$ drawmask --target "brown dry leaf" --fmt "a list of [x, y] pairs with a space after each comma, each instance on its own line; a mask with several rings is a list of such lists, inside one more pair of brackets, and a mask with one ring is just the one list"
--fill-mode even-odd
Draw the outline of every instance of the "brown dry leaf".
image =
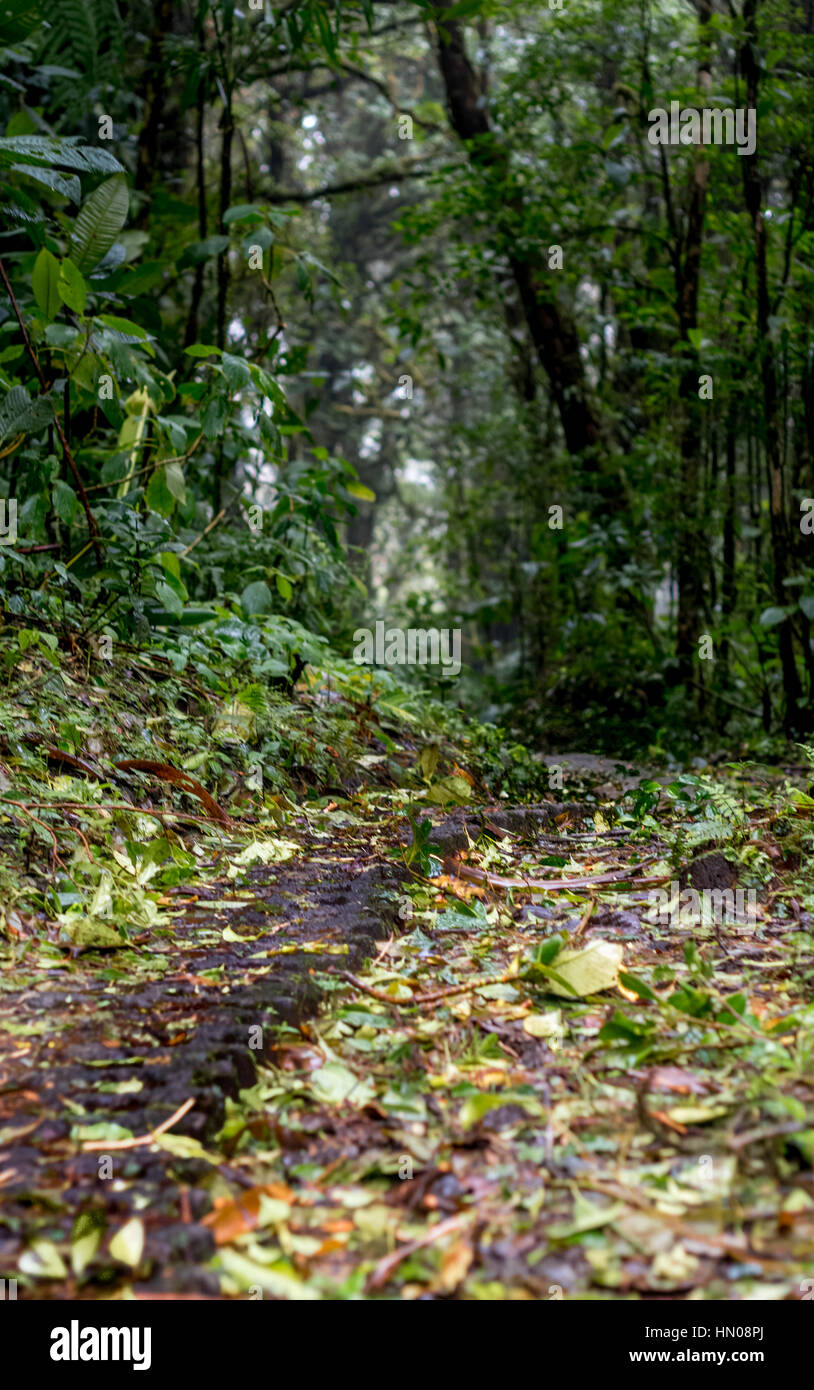
[[228, 1244], [240, 1236], [255, 1229], [259, 1220], [263, 1195], [288, 1203], [295, 1201], [293, 1192], [285, 1184], [271, 1183], [247, 1190], [234, 1199], [216, 1199], [215, 1208], [203, 1218], [202, 1224], [212, 1227], [216, 1245]]
[[435, 1291], [451, 1293], [458, 1287], [468, 1272], [474, 1258], [474, 1251], [470, 1241], [462, 1237], [454, 1242], [443, 1252], [439, 1274], [433, 1282], [432, 1287]]
[[672, 1066], [656, 1067], [650, 1073], [649, 1082], [651, 1091], [670, 1091], [682, 1094], [705, 1094], [709, 1089], [709, 1083], [700, 1077], [679, 1067]]
[[686, 1134], [687, 1130], [686, 1126], [671, 1118], [669, 1114], [662, 1110], [655, 1110], [651, 1112], [653, 1118], [658, 1120], [666, 1126], [681, 1134]]
[[445, 889], [461, 900], [468, 901], [474, 898], [483, 898], [487, 895], [485, 888], [479, 884], [469, 883], [454, 875], [444, 874], [434, 880], [434, 886]]
[[115, 765], [119, 770], [144, 772], [177, 786], [185, 793], [193, 795], [200, 800], [212, 818], [228, 826], [232, 824], [231, 819], [199, 781], [186, 772], [170, 765], [152, 760], [135, 758], [118, 761]]

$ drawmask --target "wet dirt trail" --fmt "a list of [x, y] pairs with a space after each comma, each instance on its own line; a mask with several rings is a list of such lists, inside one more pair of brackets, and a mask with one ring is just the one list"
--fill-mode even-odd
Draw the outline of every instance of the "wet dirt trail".
[[800, 837], [813, 834], [814, 800], [770, 782], [719, 785], [703, 778], [634, 782], [635, 802], [625, 802], [606, 767], [590, 767], [592, 781], [569, 774], [570, 801], [461, 807], [412, 824], [390, 810], [331, 805], [311, 821], [296, 815], [259, 864], [237, 846], [219, 852], [205, 887], [178, 882], [157, 899], [166, 916], [124, 950], [70, 955], [31, 937], [0, 979], [0, 1275], [18, 1280], [20, 1299], [610, 1299], [799, 1300], [814, 1286], [814, 1085], [811, 1072], [814, 970], [811, 894]]
[[[112, 981], [102, 952], [32, 972], [29, 987], [6, 989], [0, 997], [0, 1265], [13, 1271], [28, 1242], [31, 1273], [47, 1277], [48, 1254], [36, 1253], [38, 1238], [47, 1252], [73, 1234], [78, 1211], [89, 1229], [141, 1213], [146, 1235], [134, 1294], [185, 1293], [218, 1296], [218, 1279], [202, 1268], [214, 1251], [213, 1234], [198, 1220], [212, 1204], [200, 1181], [211, 1167], [204, 1159], [184, 1155], [184, 1135], [205, 1145], [223, 1126], [227, 1100], [256, 1081], [256, 1068], [273, 1057], [275, 1028], [284, 1022], [295, 1027], [316, 1009], [321, 994], [313, 979], [319, 971], [354, 967], [393, 921], [392, 889], [403, 875], [350, 833], [338, 831], [331, 841], [300, 831], [300, 854], [277, 868], [251, 868], [239, 889], [229, 879], [173, 893], [172, 925], [157, 972], [155, 946], [145, 967], [130, 953], [133, 982]], [[71, 1273], [53, 1266], [54, 1283], [37, 1283], [36, 1297], [99, 1297], [99, 1286], [81, 1291]], [[175, 1149], [160, 1148], [148, 1138], [163, 1129], [162, 1143]], [[117, 1126], [128, 1139], [113, 1138]]]

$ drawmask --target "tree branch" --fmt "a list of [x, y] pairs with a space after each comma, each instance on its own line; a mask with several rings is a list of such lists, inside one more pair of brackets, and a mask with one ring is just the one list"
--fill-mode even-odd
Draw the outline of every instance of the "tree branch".
[[425, 167], [403, 167], [393, 168], [365, 177], [343, 181], [337, 184], [304, 191], [292, 190], [270, 193], [265, 200], [271, 204], [283, 204], [287, 202], [311, 202], [326, 197], [361, 191], [388, 183], [423, 177], [429, 172]]

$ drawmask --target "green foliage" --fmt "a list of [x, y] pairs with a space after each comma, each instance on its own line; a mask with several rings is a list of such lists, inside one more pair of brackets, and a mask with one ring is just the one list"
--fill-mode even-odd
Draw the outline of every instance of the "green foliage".
[[[801, 213], [811, 79], [800, 33], [783, 0], [769, 0], [758, 17], [761, 141], [758, 176], [774, 197], [765, 221], [770, 323], [758, 318], [754, 235], [735, 151], [711, 146], [694, 322], [680, 319], [695, 152], [678, 144], [659, 173], [645, 133], [651, 106], [696, 99], [698, 15], [670, 8], [641, 23], [615, 0], [552, 25], [546, 4], [465, 3], [446, 10], [474, 64], [488, 67], [487, 138], [462, 145], [449, 123], [432, 26], [378, 24], [372, 3], [273, 5], [239, 15], [232, 6], [142, 14], [107, 0], [68, 3], [57, 22], [42, 4], [10, 0], [4, 10], [0, 194], [5, 210], [0, 250], [39, 370], [35, 369], [10, 302], [0, 294], [0, 491], [20, 501], [19, 543], [0, 555], [6, 596], [26, 606], [43, 584], [124, 636], [199, 624], [196, 615], [221, 599], [251, 617], [285, 615], [346, 653], [355, 627], [385, 607], [393, 623], [463, 629], [466, 667], [454, 686], [431, 671], [406, 672], [405, 681], [475, 709], [500, 732], [493, 737], [494, 773], [529, 794], [542, 785], [535, 762], [508, 749], [542, 744], [690, 753], [695, 728], [769, 744], [788, 713], [791, 669], [802, 687], [793, 714], [802, 730], [811, 717], [813, 574], [796, 511], [814, 489], [808, 419], [811, 231]], [[573, 386], [557, 382], [522, 291], [524, 280], [573, 327], [574, 351], [557, 351], [561, 372], [578, 359], [601, 430], [597, 451], [567, 448], [561, 413]], [[741, 20], [716, 14], [713, 87], [725, 106], [743, 91]], [[675, 579], [688, 546], [695, 555], [691, 655], [681, 647]], [[772, 522], [762, 451], [779, 429], [785, 516]], [[686, 373], [698, 369], [716, 383], [700, 414], [685, 395]], [[766, 422], [766, 354], [772, 358], [778, 421]]]

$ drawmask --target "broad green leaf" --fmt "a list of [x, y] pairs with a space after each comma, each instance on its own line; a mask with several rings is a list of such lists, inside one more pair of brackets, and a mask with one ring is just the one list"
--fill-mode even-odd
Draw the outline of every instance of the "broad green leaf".
[[87, 172], [123, 173], [123, 167], [110, 153], [98, 147], [78, 145], [78, 137], [57, 137], [29, 135], [0, 138], [0, 165], [11, 166], [22, 159], [29, 163], [35, 162], [47, 166], [55, 165]]
[[339, 1062], [329, 1062], [314, 1072], [310, 1079], [310, 1087], [316, 1099], [323, 1104], [340, 1104], [349, 1102], [359, 1107], [366, 1105], [375, 1095], [375, 1087], [367, 1078], [359, 1077], [352, 1071]]
[[0, 406], [0, 442], [15, 435], [37, 431], [54, 419], [54, 408], [48, 397], [30, 398], [25, 387], [20, 384], [11, 388]]
[[206, 438], [211, 440], [217, 437], [222, 433], [228, 410], [228, 403], [223, 394], [212, 396], [209, 401], [203, 414], [201, 424]]
[[636, 976], [627, 972], [621, 971], [619, 978], [621, 985], [630, 992], [635, 994], [642, 999], [658, 1002], [658, 995], [643, 981]]
[[83, 315], [85, 310], [87, 298], [87, 288], [81, 272], [71, 260], [65, 259], [61, 263], [57, 286], [58, 292], [64, 304], [78, 314]]
[[178, 262], [179, 266], [197, 263], [221, 254], [228, 249], [230, 243], [228, 235], [218, 234], [202, 240], [191, 243], [186, 249]]
[[101, 1213], [86, 1211], [79, 1214], [73, 1226], [71, 1248], [71, 1265], [74, 1275], [80, 1276], [96, 1254], [100, 1244], [104, 1230], [104, 1218]]
[[375, 502], [376, 498], [375, 492], [357, 480], [347, 482], [346, 486], [349, 493], [361, 500]]
[[214, 1165], [220, 1164], [223, 1156], [210, 1153], [206, 1151], [200, 1141], [191, 1136], [182, 1134], [167, 1133], [158, 1137], [154, 1142], [157, 1147], [176, 1157], [200, 1159]]
[[121, 949], [127, 945], [126, 939], [113, 927], [108, 922], [81, 917], [75, 914], [62, 914], [59, 919], [61, 923], [58, 941], [62, 944], [84, 949]]
[[219, 1254], [219, 1262], [226, 1273], [245, 1291], [259, 1286], [275, 1297], [289, 1301], [318, 1301], [322, 1296], [319, 1291], [303, 1281], [287, 1263], [278, 1260], [274, 1265], [261, 1264], [227, 1245]]
[[248, 364], [243, 359], [224, 352], [221, 361], [222, 369], [230, 389], [236, 390], [250, 383], [251, 377]]
[[104, 256], [113, 244], [128, 217], [129, 197], [126, 181], [123, 175], [117, 175], [102, 184], [90, 194], [81, 207], [75, 222], [71, 242], [70, 258], [80, 270], [87, 271], [93, 268]]
[[50, 321], [55, 317], [61, 306], [61, 300], [58, 290], [60, 263], [46, 247], [39, 252], [32, 273], [32, 287], [36, 303]]
[[68, 525], [72, 525], [80, 506], [79, 500], [74, 490], [64, 480], [57, 480], [52, 489], [52, 502], [55, 510], [60, 519]]
[[759, 620], [760, 625], [765, 628], [769, 628], [778, 625], [785, 620], [790, 610], [784, 607], [773, 606], [764, 610], [761, 614]]
[[102, 1121], [91, 1124], [72, 1126], [70, 1133], [71, 1140], [75, 1142], [119, 1141], [133, 1138], [133, 1130], [113, 1122]]
[[234, 222], [248, 220], [262, 220], [263, 216], [263, 210], [254, 204], [244, 204], [230, 207], [223, 216], [223, 221], [224, 225], [229, 225]]
[[166, 477], [166, 484], [171, 494], [178, 502], [183, 503], [186, 499], [186, 488], [181, 464], [176, 461], [166, 463], [164, 470]]
[[427, 800], [436, 805], [444, 806], [451, 803], [462, 804], [471, 798], [472, 790], [468, 782], [463, 778], [457, 775], [450, 775], [431, 785], [427, 790], [425, 794]]
[[272, 596], [269, 587], [264, 581], [260, 580], [247, 585], [241, 595], [241, 604], [246, 614], [250, 616], [259, 613], [270, 612], [272, 608]]
[[251, 228], [245, 235], [242, 245], [243, 253], [247, 254], [252, 246], [257, 246], [265, 253], [274, 243], [274, 234], [267, 226], [257, 226]]
[[51, 190], [58, 193], [72, 202], [78, 203], [81, 197], [81, 187], [80, 180], [74, 175], [67, 175], [61, 174], [52, 169], [40, 168], [36, 166], [21, 164], [17, 164], [12, 166], [14, 172], [35, 180]]
[[491, 1111], [510, 1104], [522, 1107], [531, 1115], [542, 1115], [542, 1107], [535, 1097], [501, 1093], [481, 1092], [467, 1097], [459, 1112], [458, 1120], [463, 1129], [468, 1129], [478, 1123]]
[[197, 343], [189, 346], [184, 349], [186, 354], [196, 358], [204, 358], [220, 354], [220, 349], [214, 346]]
[[113, 315], [103, 314], [95, 316], [94, 322], [102, 325], [128, 338], [139, 340], [149, 339], [150, 334], [140, 325], [130, 320]]
[[180, 581], [181, 574], [180, 561], [178, 554], [173, 551], [165, 551], [160, 554], [158, 558], [161, 565], [167, 574], [175, 579]]
[[148, 508], [162, 516], [167, 517], [171, 516], [176, 506], [176, 499], [171, 492], [167, 484], [166, 468], [159, 466], [151, 477], [145, 492], [145, 497]]
[[183, 613], [184, 605], [182, 600], [173, 587], [167, 582], [159, 580], [156, 584], [156, 595], [159, 600], [167, 611], [176, 616], [180, 616]]
[[530, 1014], [522, 1019], [522, 1028], [524, 1032], [533, 1037], [540, 1038], [555, 1036], [562, 1031], [562, 1015], [560, 1010], [556, 1009], [542, 1014]]
[[623, 1215], [627, 1214], [628, 1209], [624, 1202], [617, 1202], [610, 1205], [601, 1206], [583, 1197], [578, 1191], [575, 1195], [572, 1219], [549, 1224], [546, 1229], [547, 1238], [554, 1240], [565, 1240], [592, 1230], [596, 1230], [617, 1220]]

